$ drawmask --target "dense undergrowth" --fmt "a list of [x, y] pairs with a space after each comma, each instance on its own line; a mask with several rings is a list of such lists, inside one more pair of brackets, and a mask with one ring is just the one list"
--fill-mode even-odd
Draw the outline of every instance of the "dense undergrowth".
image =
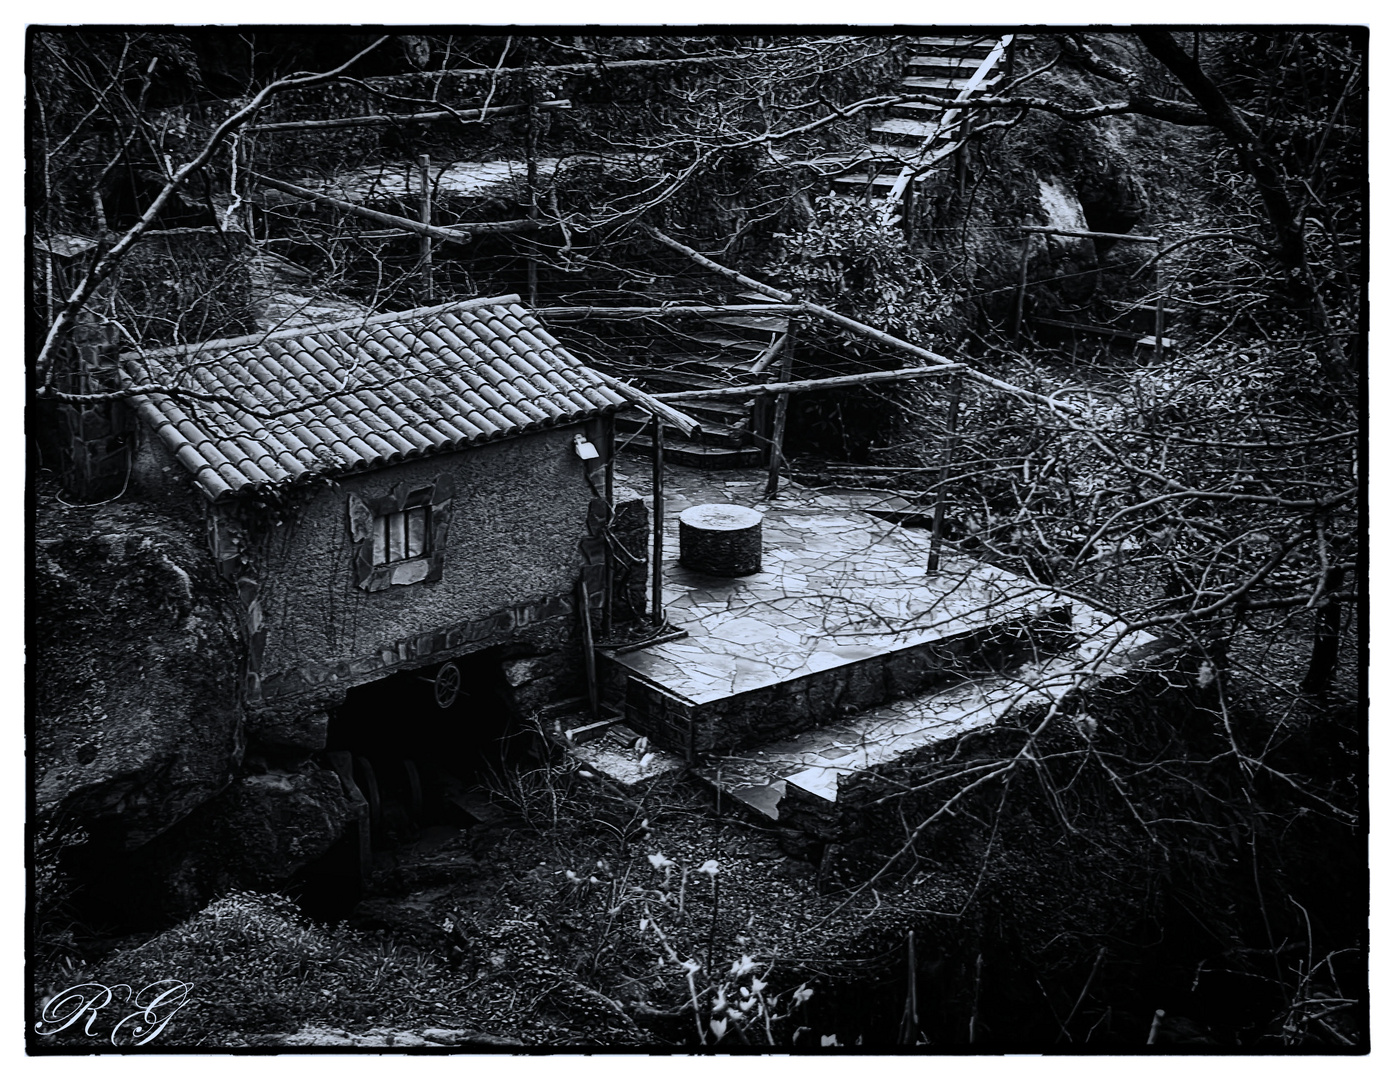
[[[450, 1030], [459, 1045], [653, 1047], [834, 1046], [1137, 1051], [1152, 1043], [1221, 1049], [1339, 1051], [1363, 1046], [1363, 928], [1357, 914], [1363, 835], [1323, 799], [1294, 796], [1293, 773], [1334, 792], [1353, 784], [1360, 756], [1355, 711], [1335, 709], [1294, 714], [1257, 778], [1219, 748], [1226, 736], [1213, 710], [1215, 695], [1169, 674], [1171, 690], [1097, 699], [1036, 742], [1025, 764], [958, 803], [954, 814], [866, 883], [896, 842], [893, 830], [824, 854], [820, 866], [786, 855], [774, 830], [714, 805], [708, 792], [672, 775], [628, 795], [564, 759], [509, 771], [493, 787], [503, 820], [382, 867], [350, 924], [318, 925], [281, 898], [234, 893], [156, 938], [84, 960], [73, 952], [36, 970], [43, 998], [79, 983], [187, 983], [187, 1000], [158, 1036], [161, 1046], [275, 1045], [302, 1028], [374, 1034]], [[1031, 733], [1017, 727], [962, 741], [928, 777], [945, 800], [965, 784], [965, 766], [1010, 762]], [[1236, 694], [1228, 708], [1238, 739], [1264, 738], [1263, 696]], [[76, 1024], [50, 1041], [93, 1050], [98, 1041]]]

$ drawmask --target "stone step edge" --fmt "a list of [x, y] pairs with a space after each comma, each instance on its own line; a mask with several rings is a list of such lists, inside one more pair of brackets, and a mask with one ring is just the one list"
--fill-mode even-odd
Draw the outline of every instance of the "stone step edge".
[[[861, 725], [871, 728], [878, 722], [897, 723], [897, 712], [908, 707], [938, 705], [961, 710], [967, 695], [981, 699], [971, 711], [981, 715], [971, 723], [938, 718], [913, 731], [889, 734], [836, 757], [824, 754], [798, 768], [772, 762], [764, 783], [720, 784], [723, 761], [755, 758], [767, 752], [760, 746], [695, 767], [692, 772], [727, 795], [773, 820], [779, 820], [778, 805], [790, 795], [827, 807], [836, 803], [840, 777], [862, 772], [938, 742], [993, 725], [1017, 710], [1039, 704], [1050, 705], [1068, 698], [1084, 687], [1124, 673], [1154, 652], [1167, 650], [1165, 642], [1141, 631], [1115, 641], [1113, 657], [1099, 665], [1082, 683], [1076, 675], [1104, 647], [1097, 632], [1072, 649], [1050, 660], [1022, 665], [1006, 674], [964, 676], [951, 683], [938, 685], [908, 698], [872, 707], [860, 715], [799, 733], [799, 740], [817, 740], [820, 731], [829, 733], [829, 742], [848, 741], [847, 735]], [[1080, 612], [1087, 625], [1098, 612]]]
[[1042, 587], [1044, 595], [1000, 602], [1003, 610], [995, 610], [997, 604], [990, 604], [982, 618], [980, 609], [909, 631], [901, 631], [905, 639], [870, 656], [837, 656], [837, 662], [804, 670], [795, 670], [744, 688], [736, 692], [698, 700], [688, 698], [679, 691], [657, 684], [667, 694], [687, 700], [697, 709], [763, 692], [779, 686], [789, 686], [851, 667], [913, 651], [958, 642], [981, 635], [1002, 636], [1023, 631], [1034, 633], [1071, 633], [1073, 624], [1060, 621], [1062, 612], [1073, 620], [1073, 604], [1068, 600], [1051, 595]]

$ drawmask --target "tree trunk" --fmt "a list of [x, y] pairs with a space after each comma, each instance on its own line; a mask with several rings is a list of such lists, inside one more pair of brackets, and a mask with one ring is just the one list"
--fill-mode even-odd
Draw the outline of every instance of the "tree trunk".
[[1306, 308], [1314, 330], [1322, 337], [1324, 358], [1333, 366], [1344, 367], [1346, 355], [1331, 323], [1317, 283], [1307, 260], [1304, 224], [1288, 196], [1281, 173], [1246, 120], [1192, 56], [1185, 51], [1165, 29], [1138, 30], [1136, 34], [1148, 51], [1178, 79], [1211, 121], [1234, 145], [1240, 162], [1257, 187], [1277, 239], [1277, 254], [1287, 272], [1296, 300]]
[[1339, 591], [1344, 579], [1344, 569], [1334, 568], [1327, 571], [1324, 579], [1322, 592], [1327, 598], [1317, 612], [1317, 623], [1309, 666], [1301, 687], [1303, 693], [1316, 695], [1323, 694], [1329, 690], [1337, 665], [1342, 616], [1342, 605], [1331, 595]]

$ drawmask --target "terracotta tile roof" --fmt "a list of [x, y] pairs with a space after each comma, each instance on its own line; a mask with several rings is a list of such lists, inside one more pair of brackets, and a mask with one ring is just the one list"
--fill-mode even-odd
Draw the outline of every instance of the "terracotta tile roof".
[[567, 352], [513, 296], [504, 296], [124, 356], [125, 373], [132, 387], [154, 383], [186, 389], [186, 394], [149, 393], [131, 398], [135, 410], [213, 498], [310, 476], [352, 472], [586, 419], [622, 405], [625, 401]]

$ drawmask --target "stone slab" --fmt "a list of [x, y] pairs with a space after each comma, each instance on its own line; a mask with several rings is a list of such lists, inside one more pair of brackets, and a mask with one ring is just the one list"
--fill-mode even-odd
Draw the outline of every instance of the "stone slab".
[[682, 769], [685, 764], [682, 759], [641, 740], [637, 733], [623, 725], [615, 725], [596, 738], [580, 745], [568, 748], [567, 753], [586, 767], [627, 788], [645, 783], [665, 774]]

